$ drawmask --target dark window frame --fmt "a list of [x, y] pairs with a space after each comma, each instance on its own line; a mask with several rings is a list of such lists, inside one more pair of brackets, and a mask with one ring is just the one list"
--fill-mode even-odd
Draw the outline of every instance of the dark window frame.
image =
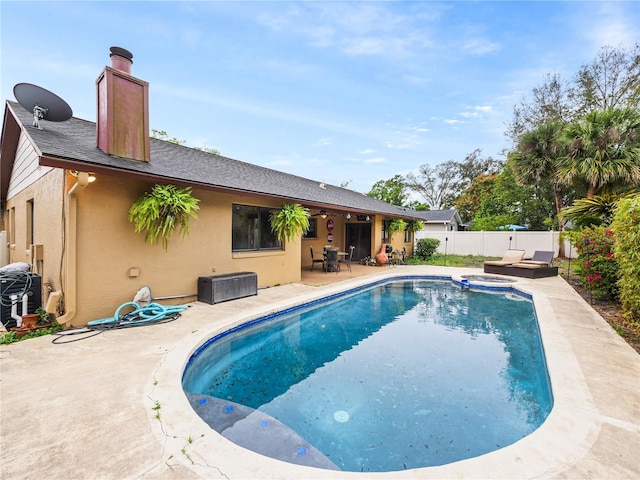
[[317, 218], [309, 218], [309, 229], [304, 233], [302, 238], [305, 239], [317, 239], [318, 237], [318, 229]]
[[270, 225], [270, 217], [271, 213], [278, 212], [277, 208], [238, 204], [232, 204], [232, 252], [280, 251], [284, 250], [283, 242], [278, 239], [272, 231]]

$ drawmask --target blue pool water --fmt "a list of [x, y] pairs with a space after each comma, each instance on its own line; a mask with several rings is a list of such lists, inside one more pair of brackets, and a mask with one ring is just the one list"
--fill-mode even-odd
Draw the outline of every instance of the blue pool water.
[[[265, 319], [211, 341], [191, 358], [182, 378], [185, 392], [199, 395], [201, 405], [210, 399], [221, 399], [208, 404], [227, 412], [253, 409], [284, 425], [344, 471], [392, 471], [445, 464], [491, 452], [519, 440], [538, 428], [550, 413], [553, 401], [532, 301], [512, 293], [469, 290], [444, 281], [404, 280], [377, 285], [336, 299]], [[256, 429], [270, 424], [263, 416]], [[293, 455], [307, 454], [300, 446]], [[222, 432], [230, 425], [213, 426]]]

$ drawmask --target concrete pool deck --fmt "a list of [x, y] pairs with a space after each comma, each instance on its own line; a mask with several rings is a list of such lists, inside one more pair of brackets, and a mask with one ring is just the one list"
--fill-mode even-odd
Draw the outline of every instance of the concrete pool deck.
[[368, 268], [367, 275], [319, 286], [292, 284], [259, 290], [259, 295], [214, 305], [196, 302], [178, 320], [164, 324], [106, 332], [80, 341], [52, 345], [51, 336], [0, 346], [0, 479], [109, 479], [132, 478], [186, 479], [318, 479], [329, 478], [430, 479], [434, 478], [613, 479], [640, 478], [640, 357], [561, 277], [516, 280], [517, 287], [533, 296], [542, 335], [555, 401], [552, 412], [541, 428], [516, 443], [485, 455], [447, 465], [400, 472], [365, 474], [324, 470], [274, 460], [236, 446], [208, 427], [192, 410], [179, 382], [186, 361], [197, 346], [216, 333], [259, 316], [383, 278], [401, 275], [444, 275], [482, 274], [481, 269], [436, 267], [399, 266], [388, 268]]

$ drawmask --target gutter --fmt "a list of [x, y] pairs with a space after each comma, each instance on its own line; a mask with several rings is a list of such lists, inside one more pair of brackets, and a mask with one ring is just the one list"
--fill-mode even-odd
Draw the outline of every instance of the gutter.
[[[75, 317], [76, 313], [77, 297], [76, 298], [77, 288], [77, 194], [89, 185], [89, 174], [86, 172], [78, 172], [78, 176], [76, 182], [67, 193], [67, 221], [65, 227], [67, 258], [65, 273], [66, 286], [64, 289], [64, 303], [65, 313], [61, 316], [57, 318], [57, 322], [63, 327]], [[48, 308], [52, 304], [51, 297], [58, 298], [62, 294], [59, 292], [52, 292], [47, 303]]]

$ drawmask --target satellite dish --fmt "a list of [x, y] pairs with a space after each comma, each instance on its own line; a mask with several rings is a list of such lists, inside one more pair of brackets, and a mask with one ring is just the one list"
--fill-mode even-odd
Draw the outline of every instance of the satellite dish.
[[72, 110], [68, 104], [62, 99], [53, 93], [45, 89], [35, 85], [27, 83], [20, 83], [14, 86], [14, 94], [18, 102], [27, 110], [33, 113], [33, 121], [32, 126], [42, 130], [38, 121], [45, 119], [49, 121], [60, 122], [70, 119], [73, 114]]

